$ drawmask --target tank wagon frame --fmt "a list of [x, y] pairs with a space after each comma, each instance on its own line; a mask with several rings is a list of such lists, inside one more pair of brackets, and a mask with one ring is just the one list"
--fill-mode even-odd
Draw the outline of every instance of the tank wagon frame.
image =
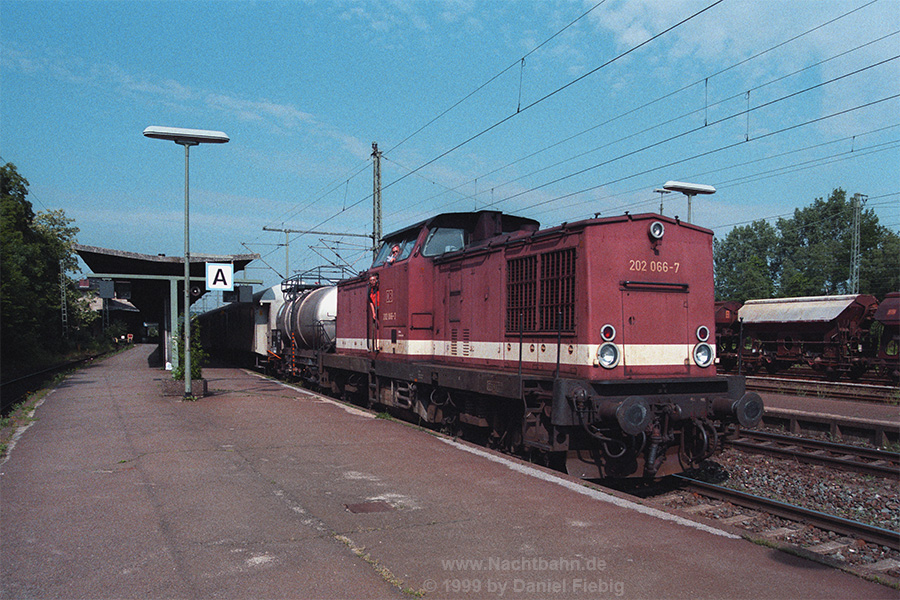
[[[282, 376], [300, 378], [345, 400], [387, 407], [423, 423], [509, 451], [530, 453], [581, 477], [634, 476], [653, 477], [690, 468], [713, 455], [731, 425], [754, 426], [763, 414], [759, 395], [745, 392], [742, 378], [715, 375], [711, 231], [657, 215], [634, 215], [582, 221], [541, 230], [537, 222], [492, 211], [441, 215], [386, 236], [371, 269], [322, 290], [284, 291], [267, 356], [269, 368]], [[300, 320], [288, 328], [284, 314], [299, 314], [301, 304], [319, 305], [332, 294], [336, 299], [335, 317], [313, 319], [318, 332], [333, 328], [334, 338], [299, 336]]]

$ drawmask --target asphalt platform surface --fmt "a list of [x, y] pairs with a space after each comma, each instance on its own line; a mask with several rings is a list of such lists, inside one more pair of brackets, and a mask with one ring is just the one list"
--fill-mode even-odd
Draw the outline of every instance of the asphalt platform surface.
[[839, 400], [761, 393], [762, 398], [766, 409], [772, 409], [784, 413], [811, 413], [823, 416], [834, 416], [842, 419], [880, 422], [894, 430], [900, 427], [900, 410], [896, 404], [867, 402], [848, 400]]
[[238, 369], [205, 369], [212, 395], [193, 403], [161, 395], [162, 382], [169, 374], [147, 366], [151, 346], [139, 346], [75, 373], [48, 395], [0, 468], [0, 597], [10, 599], [45, 598], [315, 598], [761, 598], [898, 598], [897, 591], [814, 562], [746, 541], [730, 531], [649, 508], [511, 458], [361, 411]]

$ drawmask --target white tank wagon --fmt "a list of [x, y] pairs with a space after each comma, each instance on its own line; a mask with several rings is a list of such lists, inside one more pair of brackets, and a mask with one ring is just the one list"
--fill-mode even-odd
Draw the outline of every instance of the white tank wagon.
[[304, 285], [294, 280], [287, 280], [281, 284], [267, 288], [253, 295], [251, 302], [235, 302], [200, 315], [203, 346], [211, 353], [233, 361], [269, 370], [270, 364], [285, 365], [301, 372], [308, 363], [313, 366], [311, 358], [313, 351], [330, 349], [334, 344], [337, 307], [337, 290], [335, 286], [322, 286]]
[[281, 349], [293, 347], [301, 350], [326, 348], [335, 342], [335, 325], [337, 313], [337, 288], [333, 286], [322, 287], [287, 292], [284, 297], [284, 302], [277, 312], [276, 327], [280, 335]]

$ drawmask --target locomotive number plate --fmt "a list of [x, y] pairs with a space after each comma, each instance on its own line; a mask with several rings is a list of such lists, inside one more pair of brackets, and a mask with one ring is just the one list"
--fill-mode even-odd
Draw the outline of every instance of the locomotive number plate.
[[635, 260], [629, 260], [629, 271], [667, 273], [669, 272], [678, 273], [681, 264], [678, 262], [671, 263], [667, 261], [650, 261], [637, 259]]

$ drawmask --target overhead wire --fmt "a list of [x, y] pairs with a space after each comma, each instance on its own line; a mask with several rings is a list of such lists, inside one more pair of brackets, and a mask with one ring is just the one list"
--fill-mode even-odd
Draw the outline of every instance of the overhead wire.
[[[782, 159], [790, 155], [808, 151], [843, 142], [849, 141], [900, 127], [900, 123], [878, 128], [872, 130], [790, 150], [739, 163], [729, 165], [706, 171], [690, 174], [690, 178], [705, 178], [720, 172], [748, 166], [767, 161]], [[597, 198], [593, 198], [582, 203], [570, 204], [570, 208], [583, 204], [599, 202], [635, 193], [646, 190], [646, 186], [640, 186]], [[822, 160], [843, 156], [848, 160], [874, 147], [879, 147], [879, 152], [886, 149], [880, 147], [885, 144], [876, 144], [875, 146], [863, 147], [843, 151], [817, 159]], [[619, 204], [610, 207], [605, 211], [630, 209], [641, 206], [659, 203], [659, 198], [651, 198], [624, 204]], [[730, 182], [714, 181], [710, 182], [718, 189], [731, 187]], [[794, 163], [785, 167], [798, 165], [800, 163]], [[758, 177], [760, 171], [752, 175]], [[542, 213], [538, 210], [537, 215]]]
[[602, 64], [548, 93], [513, 113], [505, 117], [424, 163], [410, 172], [387, 184], [381, 189], [386, 189], [398, 183], [414, 173], [459, 149], [519, 115], [545, 101], [606, 67], [616, 62], [700, 15], [723, 2], [725, 0], [716, 0], [714, 3], [698, 11], [612, 58]]
[[[750, 174], [734, 180], [722, 181], [712, 181], [711, 184], [717, 189], [725, 189], [759, 181], [782, 175], [818, 167], [897, 148], [900, 140], [893, 140], [872, 146], [850, 150], [827, 156], [782, 166], [777, 169]], [[648, 199], [625, 205], [616, 205], [607, 210], [623, 210], [631, 207], [653, 204], [659, 199]], [[748, 161], [745, 165], [785, 156], [825, 145], [820, 144], [753, 161]], [[618, 193], [588, 201], [593, 203], [646, 189], [644, 186], [622, 193]], [[710, 175], [717, 172], [734, 168], [732, 165], [705, 172], [701, 175]], [[570, 207], [579, 205], [574, 203]]]
[[[789, 43], [801, 38], [873, 4], [876, 0], [822, 23], [756, 54], [659, 97], [565, 138], [480, 175], [449, 189], [454, 191], [471, 183], [476, 179], [481, 179], [499, 172], [551, 149], [571, 141], [579, 137], [651, 106], [749, 62]], [[890, 37], [897, 35], [900, 31], [895, 31], [799, 69], [704, 107], [684, 114], [639, 132], [574, 156], [491, 188], [503, 187], [523, 178], [548, 169], [629, 138], [729, 101], [758, 90], [872, 45]], [[441, 195], [441, 193], [424, 200], [426, 202]]]
[[[499, 185], [494, 186], [494, 190], [544, 171], [554, 168], [571, 161], [608, 147], [612, 146], [662, 127], [705, 111], [710, 108], [729, 102], [744, 95], [761, 89], [807, 70], [821, 65], [829, 61], [875, 42], [870, 42], [851, 50], [807, 66], [792, 73], [769, 81], [700, 108], [689, 111], [636, 132], [598, 146], [552, 164], [542, 167]], [[871, 65], [860, 70], [797, 92], [794, 95], [815, 89], [824, 85], [855, 74], [859, 72], [879, 65], [880, 64]], [[780, 99], [740, 112], [727, 119], [733, 118], [747, 115], [752, 111], [767, 107], [767, 105], [781, 100], [788, 99], [791, 94]], [[704, 121], [704, 126], [691, 131], [698, 131], [705, 127], [717, 124], [726, 119], [712, 122]], [[634, 111], [629, 111], [603, 123], [607, 124]], [[900, 34], [899, 30], [878, 39], [878, 41], [894, 35]], [[499, 202], [493, 201], [487, 206], [494, 206]], [[584, 171], [578, 171], [574, 175], [582, 174]], [[899, 57], [895, 57], [887, 60], [893, 60]], [[560, 180], [556, 180], [550, 183], [555, 183]], [[594, 129], [600, 125], [590, 128]]]
[[[693, 160], [746, 144], [751, 142], [743, 140], [736, 142], [657, 166], [596, 185], [533, 204], [524, 208], [525, 210], [564, 199], [629, 179], [664, 169]], [[828, 119], [847, 114], [854, 111], [870, 107], [891, 100], [900, 98], [900, 93], [890, 96], [803, 122], [794, 124], [780, 129], [759, 135], [752, 141], [757, 141], [763, 139], [802, 127], [821, 122]]]
[[[473, 96], [514, 67], [523, 63], [526, 58], [554, 39], [607, 1], [601, 0], [549, 37], [507, 67], [496, 74], [492, 77], [433, 118], [392, 147], [387, 152], [395, 150], [403, 144], [417, 135], [464, 102]], [[367, 200], [369, 196], [366, 196], [348, 206], [345, 204], [342, 210], [324, 221], [310, 228], [314, 230], [347, 211]], [[316, 199], [312, 200], [303, 207], [292, 212], [289, 216], [293, 216], [322, 198], [334, 189], [321, 193]], [[350, 180], [358, 175], [364, 169], [361, 168], [350, 176]], [[421, 170], [421, 166], [408, 174]], [[368, 168], [368, 160], [364, 168]]]
[[510, 70], [520, 65], [523, 65], [526, 58], [557, 37], [576, 23], [607, 1], [602, 0], [594, 5], [575, 19], [533, 48], [521, 57], [477, 87], [448, 108], [443, 111], [402, 140], [389, 149], [386, 153], [390, 153], [398, 148], [403, 144], [420, 133], [467, 100], [496, 80]]
[[[526, 111], [542, 103], [557, 94], [650, 43], [722, 3], [725, 0], [717, 0], [711, 4], [657, 33], [649, 37], [643, 41], [541, 97], [522, 108], [498, 121], [415, 168], [405, 174], [383, 186], [382, 191], [404, 180], [422, 169], [482, 136]], [[337, 213], [315, 225], [310, 229], [315, 229], [329, 222], [342, 213]], [[356, 206], [369, 199], [368, 194], [350, 205], [348, 209]]]
[[[617, 156], [543, 183], [493, 202], [493, 206], [503, 203], [521, 196], [610, 164], [645, 151], [682, 138], [714, 126], [789, 99], [803, 93], [811, 91], [897, 59], [898, 55], [874, 64], [814, 85], [751, 108], [737, 112], [707, 124], [700, 125]], [[751, 140], [744, 139], [738, 142], [724, 146], [713, 151], [696, 155], [687, 159], [664, 165], [642, 172], [642, 174], [669, 167], [679, 163], [743, 144]], [[790, 127], [756, 136], [754, 139], [760, 139], [788, 131], [795, 127]], [[809, 124], [817, 121], [811, 121], [801, 125]], [[587, 189], [595, 189], [599, 186], [595, 186]], [[884, 100], [892, 99], [897, 96], [893, 96]], [[835, 113], [833, 116], [843, 113]], [[566, 195], [558, 199], [570, 196]]]
[[[444, 157], [466, 144], [494, 129], [512, 118], [521, 112], [530, 108], [560, 92], [602, 68], [643, 46], [678, 26], [719, 4], [723, 0], [720, 0], [685, 19], [657, 34], [649, 38], [640, 44], [615, 57], [609, 61], [574, 79], [546, 95], [527, 105], [523, 109], [517, 110], [517, 112], [502, 119], [485, 129], [484, 129], [460, 143], [445, 151], [432, 159], [421, 164], [417, 167], [410, 169], [401, 165], [396, 161], [390, 161], [407, 171], [404, 175], [386, 185], [381, 189], [385, 189], [396, 184], [414, 174], [418, 175], [418, 172], [429, 165]], [[707, 76], [704, 80], [705, 81], [712, 77], [723, 73], [762, 55], [781, 47], [801, 37], [837, 21], [842, 18], [848, 15], [863, 9], [875, 3], [878, 0], [873, 0], [850, 11], [806, 31], [752, 56], [746, 59], [719, 71], [715, 73], [711, 76]], [[398, 144], [392, 147], [391, 150], [396, 149], [400, 144], [404, 143], [417, 134], [429, 125], [470, 97], [479, 90], [492, 81], [496, 79], [496, 76], [462, 99], [430, 121], [424, 126], [405, 138]], [[887, 38], [899, 32], [894, 32], [861, 45], [853, 49], [841, 53], [824, 61], [820, 61], [815, 65], [811, 65], [793, 73], [779, 78], [773, 81], [778, 81], [804, 70], [808, 69], [827, 61], [849, 53], [860, 48], [870, 45]], [[746, 111], [742, 111], [725, 119], [742, 115], [748, 115], [750, 111], [759, 110], [769, 105], [773, 102], [785, 100], [793, 96], [826, 84], [837, 79], [824, 82], [810, 88], [796, 92], [766, 104], [750, 108]], [[349, 206], [345, 204], [344, 209], [338, 213], [311, 228], [313, 229], [317, 228], [335, 218], [339, 215], [357, 206], [371, 197], [370, 194], [350, 204]], [[660, 101], [699, 83], [698, 81], [657, 99], [643, 105], [634, 111], [641, 108], [646, 107]], [[799, 123], [794, 126], [781, 129], [777, 132], [772, 132], [754, 139], [761, 139], [778, 133], [782, 133], [801, 126], [816, 122], [821, 119], [809, 121], [803, 123]], [[590, 129], [560, 141], [547, 147], [547, 149], [560, 145], [601, 125], [601, 124]], [[858, 106], [847, 110], [854, 110], [895, 98], [893, 97], [888, 97], [875, 102]], [[574, 195], [580, 193], [594, 189], [600, 186], [594, 186], [591, 188], [549, 200], [550, 202]], [[542, 150], [532, 153], [508, 164], [511, 165], [539, 154]], [[518, 59], [498, 75], [498, 76], [521, 63], [521, 59]], [[443, 193], [455, 192], [460, 186], [453, 187], [441, 186], [446, 188]], [[722, 148], [716, 149], [710, 152], [717, 152], [727, 148], [734, 147], [734, 145], [729, 145]], [[841, 114], [847, 111], [842, 111], [823, 118], [829, 118]], [[587, 14], [585, 13], [568, 25], [569, 26]], [[715, 103], [717, 104], [739, 96], [740, 95], [736, 95], [725, 100]], [[673, 162], [657, 168], [666, 168], [672, 165]], [[502, 167], [488, 173], [492, 174], [506, 167]], [[847, 74], [841, 77], [848, 77], [860, 71]], [[489, 186], [488, 189], [495, 190], [498, 186]], [[438, 182], [424, 178], [434, 184], [441, 185], [436, 183]], [[721, 123], [724, 119], [721, 119], [712, 124]], [[602, 4], [602, 2], [595, 5], [591, 10]], [[874, 65], [865, 68], [871, 68], [887, 61]], [[750, 89], [752, 91], [763, 86], [759, 86]], [[532, 206], [538, 206], [545, 203], [543, 202]], [[530, 52], [534, 52], [539, 46]], [[573, 173], [570, 177], [579, 173]], [[893, 60], [898, 57], [886, 60]], [[750, 140], [744, 140], [745, 143]], [[641, 173], [645, 175], [646, 171]], [[550, 184], [544, 184], [543, 187]], [[704, 108], [708, 109], [709, 105]], [[694, 111], [690, 115], [698, 111]], [[611, 122], [609, 120], [604, 123]], [[690, 158], [698, 158], [696, 156]], [[634, 174], [632, 177], [638, 176]], [[538, 188], [533, 188], [531, 191]], [[503, 199], [501, 202], [507, 200]], [[771, 84], [771, 82], [765, 85]], [[356, 173], [361, 172], [361, 170]]]

